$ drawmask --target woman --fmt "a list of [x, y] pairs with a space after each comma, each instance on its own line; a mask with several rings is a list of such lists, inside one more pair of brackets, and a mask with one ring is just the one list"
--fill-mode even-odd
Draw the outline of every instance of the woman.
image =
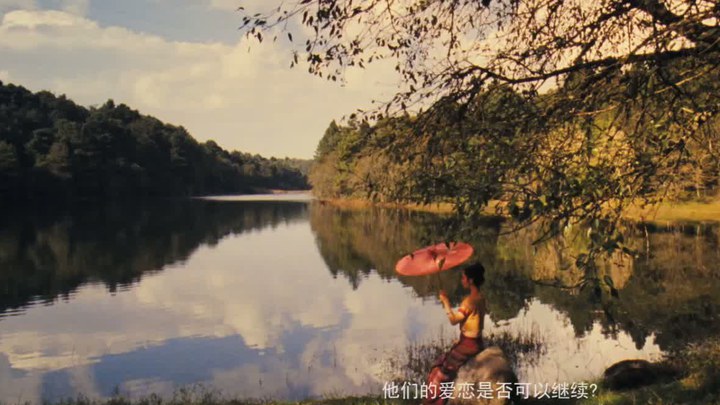
[[428, 404], [443, 404], [447, 402], [447, 398], [441, 398], [441, 383], [447, 383], [453, 381], [457, 376], [459, 368], [476, 355], [483, 350], [482, 332], [485, 313], [485, 297], [479, 289], [484, 282], [484, 267], [479, 263], [475, 263], [465, 268], [462, 277], [462, 284], [464, 288], [469, 290], [470, 294], [464, 298], [457, 312], [453, 311], [448, 298], [444, 291], [440, 292], [439, 297], [452, 325], [460, 324], [460, 338], [445, 355], [440, 357], [434, 364], [428, 378], [429, 396], [423, 403]]

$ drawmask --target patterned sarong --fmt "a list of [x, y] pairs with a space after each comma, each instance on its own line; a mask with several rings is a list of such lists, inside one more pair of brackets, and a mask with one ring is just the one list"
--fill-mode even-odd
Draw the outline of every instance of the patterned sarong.
[[452, 392], [446, 392], [443, 388], [448, 386], [441, 384], [454, 381], [461, 366], [483, 350], [483, 343], [481, 338], [470, 338], [461, 334], [460, 340], [452, 346], [450, 350], [444, 355], [439, 357], [433, 365], [428, 378], [429, 395], [422, 403], [427, 404], [438, 405], [447, 403], [449, 396]]

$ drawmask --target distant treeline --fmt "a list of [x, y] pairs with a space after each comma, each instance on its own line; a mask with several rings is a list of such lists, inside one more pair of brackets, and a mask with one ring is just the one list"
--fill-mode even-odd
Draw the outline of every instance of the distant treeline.
[[211, 140], [200, 144], [182, 127], [166, 124], [155, 118], [143, 115], [123, 104], [116, 105], [111, 99], [100, 107], [85, 108], [62, 96], [45, 91], [33, 93], [22, 87], [0, 82], [0, 198], [5, 199], [34, 199], [49, 195], [71, 198], [101, 198], [182, 196], [227, 193], [245, 193], [265, 188], [282, 189], [308, 189], [307, 174], [310, 161], [269, 158], [240, 152], [228, 152]]

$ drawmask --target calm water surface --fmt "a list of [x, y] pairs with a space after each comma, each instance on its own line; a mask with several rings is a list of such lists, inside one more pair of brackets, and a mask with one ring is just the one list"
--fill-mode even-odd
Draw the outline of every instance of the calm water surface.
[[[333, 394], [381, 394], [382, 383], [393, 376], [388, 363], [402, 356], [408, 344], [456, 336], [435, 296], [439, 287], [447, 289], [456, 300], [461, 296], [459, 272], [448, 272], [441, 277], [396, 279], [391, 268], [400, 256], [432, 239], [442, 225], [438, 216], [381, 209], [342, 211], [297, 197], [197, 200], [129, 207], [77, 207], [71, 210], [15, 210], [0, 218], [0, 400], [12, 403], [75, 396], [108, 397], [116, 391], [129, 396], [170, 395], [176, 388], [199, 382], [233, 396], [296, 399]], [[638, 226], [633, 244], [641, 254], [634, 260], [618, 258], [600, 266], [620, 290], [620, 300], [595, 299], [592, 292], [571, 293], [537, 283], [547, 280], [571, 281], [579, 276], [573, 266], [574, 238], [533, 248], [531, 232], [501, 237], [502, 225], [488, 220], [472, 243], [488, 271], [485, 289], [489, 304], [486, 333], [508, 331], [517, 336], [533, 334], [542, 341], [542, 349], [532, 362], [524, 362], [518, 371], [523, 382], [576, 382], [596, 378], [609, 365], [624, 358], [656, 358], [665, 352], [720, 333], [717, 316], [720, 304], [718, 227], [711, 225]]]

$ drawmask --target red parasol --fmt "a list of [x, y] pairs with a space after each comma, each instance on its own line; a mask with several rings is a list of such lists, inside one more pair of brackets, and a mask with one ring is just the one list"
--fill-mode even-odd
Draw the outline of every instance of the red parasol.
[[461, 242], [452, 242], [448, 243], [441, 243], [423, 248], [401, 258], [397, 263], [395, 268], [397, 273], [407, 276], [418, 276], [432, 274], [458, 266], [470, 258], [473, 252], [473, 248], [468, 244]]

